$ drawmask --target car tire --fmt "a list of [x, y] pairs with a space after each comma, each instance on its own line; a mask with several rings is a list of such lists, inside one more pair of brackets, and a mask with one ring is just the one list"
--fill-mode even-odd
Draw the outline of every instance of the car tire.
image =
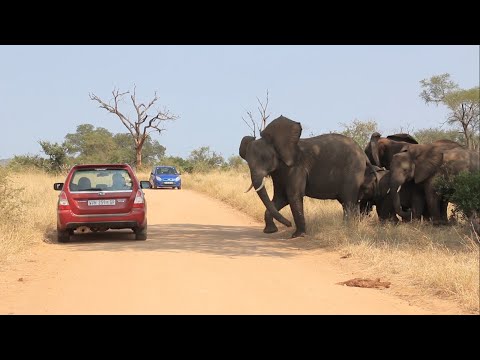
[[147, 226], [146, 226], [142, 229], [138, 229], [134, 230], [135, 232], [135, 240], [147, 240]]
[[176, 188], [179, 190], [181, 190], [181, 186], [180, 186]]
[[70, 236], [72, 232], [68, 230], [65, 231], [57, 230], [57, 242], [60, 243], [65, 243], [69, 241], [70, 240]]

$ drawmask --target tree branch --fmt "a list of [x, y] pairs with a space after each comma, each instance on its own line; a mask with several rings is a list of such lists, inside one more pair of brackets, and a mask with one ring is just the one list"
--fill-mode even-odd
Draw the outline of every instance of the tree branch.
[[100, 104], [99, 108], [104, 108], [109, 112], [114, 114], [118, 116], [124, 125], [133, 136], [135, 136], [133, 131], [134, 127], [133, 123], [124, 115], [118, 110], [118, 103], [121, 98], [126, 94], [130, 92], [121, 93], [117, 90], [114, 89], [112, 92], [113, 96], [114, 106], [108, 104], [103, 101], [96, 95], [92, 93], [89, 96], [91, 100], [96, 101]]
[[100, 105], [100, 108], [104, 108], [109, 112], [117, 115], [132, 136], [136, 146], [137, 152], [137, 159], [141, 165], [141, 153], [142, 147], [149, 133], [156, 131], [160, 133], [166, 129], [160, 127], [160, 122], [168, 120], [175, 120], [179, 117], [173, 114], [164, 107], [163, 111], [157, 110], [153, 116], [147, 113], [150, 108], [155, 104], [158, 99], [156, 91], [152, 100], [145, 107], [144, 103], [138, 103], [136, 97], [136, 87], [134, 84], [133, 92], [129, 95], [136, 112], [137, 121], [132, 121], [119, 111], [119, 103], [128, 92], [120, 93], [118, 89], [114, 89], [112, 92], [114, 105], [111, 105], [106, 103], [93, 93], [89, 95], [91, 100], [97, 101]]

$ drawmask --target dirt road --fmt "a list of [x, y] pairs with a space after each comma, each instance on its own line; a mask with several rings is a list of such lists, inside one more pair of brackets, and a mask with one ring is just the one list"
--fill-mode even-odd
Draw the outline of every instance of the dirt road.
[[255, 222], [224, 204], [191, 190], [147, 190], [149, 225], [149, 237], [147, 241], [135, 241], [132, 233], [120, 232], [105, 233], [102, 237], [92, 234], [74, 236], [68, 244], [44, 243], [36, 248], [22, 261], [0, 271], [0, 314], [424, 314], [457, 313], [455, 309], [438, 306], [434, 303], [422, 307], [393, 295], [393, 288], [381, 290], [342, 286], [335, 284], [358, 276], [350, 265], [337, 254], [311, 248], [312, 241], [308, 239], [288, 239], [291, 229], [268, 236], [262, 233], [263, 224]]

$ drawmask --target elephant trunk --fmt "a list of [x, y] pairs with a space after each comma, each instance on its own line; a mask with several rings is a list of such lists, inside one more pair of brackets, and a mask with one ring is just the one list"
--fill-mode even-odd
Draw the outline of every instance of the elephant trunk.
[[265, 207], [276, 220], [288, 227], [292, 226], [291, 222], [281, 215], [279, 211], [275, 207], [273, 203], [270, 199], [264, 186], [262, 186], [264, 181], [264, 177], [252, 176], [252, 183]]
[[397, 186], [391, 186], [393, 185], [391, 182], [390, 192], [390, 196], [392, 196], [392, 200], [393, 204], [396, 214], [400, 216], [404, 219], [412, 218], [411, 217], [411, 211], [404, 211], [401, 206], [400, 195], [399, 193], [401, 188], [401, 184]]

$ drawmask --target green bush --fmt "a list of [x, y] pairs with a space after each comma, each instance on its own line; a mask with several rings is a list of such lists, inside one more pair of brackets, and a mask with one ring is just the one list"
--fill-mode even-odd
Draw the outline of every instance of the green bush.
[[466, 218], [470, 218], [476, 214], [480, 214], [480, 171], [470, 173], [464, 172], [456, 176], [448, 177], [449, 178], [444, 177], [438, 178], [435, 185], [438, 193], [442, 195], [445, 199], [454, 204], [455, 208], [455, 211], [459, 212]]

